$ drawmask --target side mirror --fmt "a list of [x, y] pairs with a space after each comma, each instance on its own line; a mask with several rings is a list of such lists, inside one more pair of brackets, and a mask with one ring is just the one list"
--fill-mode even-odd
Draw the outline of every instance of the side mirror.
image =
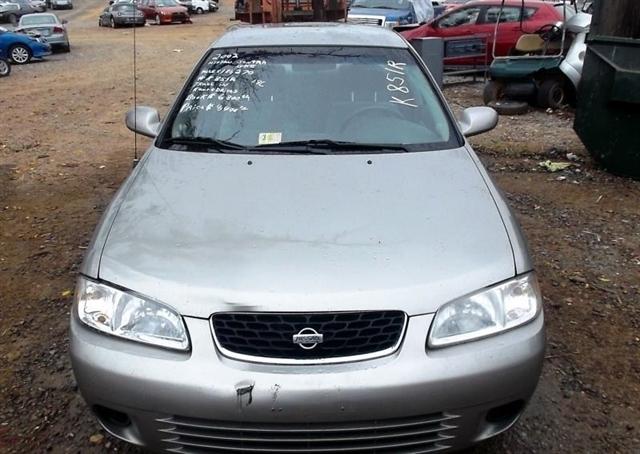
[[464, 136], [469, 137], [483, 133], [492, 130], [498, 124], [498, 114], [492, 107], [471, 107], [464, 110], [458, 120], [458, 124]]
[[159, 132], [160, 124], [160, 119], [158, 111], [154, 108], [143, 106], [137, 106], [126, 113], [125, 123], [127, 128], [134, 132], [151, 138], [155, 138]]

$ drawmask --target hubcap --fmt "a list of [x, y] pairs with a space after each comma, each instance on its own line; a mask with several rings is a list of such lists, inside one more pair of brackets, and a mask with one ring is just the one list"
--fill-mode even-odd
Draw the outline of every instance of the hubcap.
[[29, 57], [28, 52], [25, 48], [21, 47], [18, 47], [12, 50], [12, 58], [15, 62], [19, 63], [23, 63], [27, 62]]
[[6, 75], [8, 72], [8, 65], [4, 60], [0, 60], [0, 74], [2, 75]]

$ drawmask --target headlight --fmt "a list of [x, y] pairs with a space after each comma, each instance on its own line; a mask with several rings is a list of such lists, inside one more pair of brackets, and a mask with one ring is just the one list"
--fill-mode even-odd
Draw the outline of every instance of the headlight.
[[78, 315], [81, 321], [93, 328], [105, 333], [135, 341], [184, 351], [189, 349], [189, 342], [186, 328], [181, 316], [173, 309], [163, 304], [153, 301], [80, 277], [77, 285], [76, 296]]
[[468, 341], [496, 334], [524, 324], [534, 319], [540, 313], [542, 304], [538, 283], [534, 273], [530, 273], [443, 305], [438, 311], [434, 318], [429, 335], [428, 342], [429, 347], [440, 347]]
[[386, 27], [389, 28], [393, 28], [399, 25], [399, 22], [397, 21], [386, 21], [385, 24]]

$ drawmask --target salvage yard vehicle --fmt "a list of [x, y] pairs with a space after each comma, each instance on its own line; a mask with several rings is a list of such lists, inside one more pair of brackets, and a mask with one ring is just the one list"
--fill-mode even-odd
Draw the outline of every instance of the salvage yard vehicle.
[[155, 25], [170, 24], [175, 22], [186, 23], [190, 23], [191, 21], [187, 8], [179, 4], [174, 0], [141, 0], [138, 5], [138, 8], [143, 12], [145, 19], [153, 21]]
[[55, 14], [47, 13], [38, 13], [36, 14], [30, 14], [22, 16], [15, 31], [18, 33], [23, 33], [35, 36], [39, 36], [43, 37], [53, 50], [57, 48], [65, 52], [69, 52], [71, 47], [66, 27], [67, 21], [59, 19]]
[[[444, 14], [432, 22], [410, 30], [406, 30], [401, 33], [407, 40], [426, 37], [452, 38], [461, 37], [485, 37], [487, 41], [486, 48], [487, 56], [469, 57], [462, 57], [448, 63], [459, 65], [484, 65], [491, 62], [494, 56], [493, 48], [495, 34], [495, 56], [504, 56], [512, 54], [515, 49], [517, 41], [523, 34], [532, 33], [544, 26], [562, 20], [562, 16], [554, 7], [553, 3], [534, 0], [526, 0], [526, 7], [522, 9], [520, 0], [506, 0], [503, 8], [501, 0], [475, 0], [467, 3]], [[494, 33], [499, 17], [498, 34]]]
[[34, 7], [37, 12], [44, 12], [48, 9], [47, 4], [45, 0], [30, 0], [31, 5]]
[[[542, 108], [556, 109], [567, 103], [575, 104], [586, 50], [586, 38], [591, 22], [591, 15], [573, 10], [564, 22], [550, 23], [538, 29], [535, 33], [522, 35], [517, 42], [514, 55], [503, 57], [496, 56], [489, 69], [490, 80], [485, 86], [483, 96], [485, 104], [499, 103], [507, 107], [506, 114], [513, 113], [513, 106], [530, 103]], [[508, 98], [513, 102], [504, 102]]]
[[0, 23], [8, 22], [13, 24], [17, 23], [18, 20], [21, 14], [20, 9], [20, 5], [16, 3], [10, 2], [4, 2], [0, 1]]
[[278, 25], [233, 27], [217, 40], [201, 59], [163, 121], [152, 107], [136, 107], [125, 116], [128, 128], [155, 140], [102, 216], [81, 268], [71, 317], [70, 350], [75, 377], [83, 397], [108, 433], [157, 452], [438, 452], [467, 446], [507, 430], [517, 421], [538, 383], [545, 344], [542, 299], [523, 237], [505, 201], [465, 138], [494, 128], [499, 116], [489, 107], [468, 107], [456, 121], [422, 60], [404, 39], [389, 29], [359, 25], [290, 23]]
[[73, 5], [72, 0], [47, 0], [48, 3], [50, 8], [55, 10], [56, 9], [73, 9]]
[[0, 54], [5, 55], [10, 59], [12, 63], [19, 64], [25, 64], [30, 62], [32, 58], [42, 58], [51, 54], [51, 46], [42, 40], [42, 39], [19, 33], [11, 32], [4, 28], [0, 27]]
[[357, 24], [381, 26], [391, 28], [398, 26], [417, 25], [431, 20], [434, 16], [434, 8], [431, 3], [431, 0], [353, 0], [350, 5], [347, 17], [347, 22]]
[[144, 26], [146, 22], [144, 15], [134, 4], [126, 3], [116, 3], [106, 7], [101, 14], [98, 21], [98, 25], [107, 27], [116, 28], [122, 26], [132, 25], [139, 26]]
[[10, 2], [0, 3], [0, 21], [9, 22], [15, 26], [22, 15], [34, 13], [38, 12], [38, 7], [34, 6], [29, 0], [11, 0]]

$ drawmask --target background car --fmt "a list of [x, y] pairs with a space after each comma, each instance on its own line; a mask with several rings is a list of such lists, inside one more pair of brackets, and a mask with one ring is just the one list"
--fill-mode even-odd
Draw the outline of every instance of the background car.
[[355, 24], [371, 25], [382, 26], [392, 28], [409, 24], [417, 25], [432, 20], [434, 16], [434, 8], [430, 0], [352, 0], [349, 5], [347, 22]]
[[18, 20], [22, 15], [34, 13], [38, 12], [38, 9], [28, 0], [12, 0], [9, 2], [5, 2], [3, 7], [0, 7], [0, 21], [9, 22], [14, 25], [17, 24]]
[[65, 52], [70, 52], [70, 44], [66, 26], [67, 21], [59, 19], [55, 14], [49, 13], [39, 13], [35, 14], [30, 14], [22, 16], [15, 31], [18, 33], [24, 33], [45, 38], [48, 44], [54, 49], [59, 49]]
[[41, 58], [51, 54], [51, 47], [39, 38], [32, 37], [21, 33], [10, 32], [5, 29], [0, 27], [0, 54], [5, 55], [10, 59], [12, 63], [23, 64], [30, 62], [32, 58]]
[[100, 15], [98, 25], [101, 26], [107, 26], [115, 28], [128, 25], [143, 26], [146, 22], [144, 15], [134, 4], [121, 2], [106, 7]]
[[192, 13], [198, 14], [202, 14], [206, 12], [209, 12], [210, 9], [209, 0], [191, 0], [191, 8], [189, 11]]
[[22, 13], [20, 11], [20, 5], [16, 3], [10, 2], [0, 2], [0, 23], [8, 22], [13, 24], [17, 23], [18, 20]]
[[209, 0], [209, 12], [217, 12], [219, 8], [218, 3], [214, 0]]
[[191, 21], [187, 8], [179, 4], [174, 0], [142, 0], [138, 7], [144, 14], [145, 18], [152, 21], [157, 25], [168, 24], [175, 22], [187, 23]]
[[[446, 13], [429, 23], [401, 33], [408, 40], [425, 37], [434, 37], [449, 38], [471, 36], [486, 36], [487, 58], [487, 64], [492, 61], [495, 24], [500, 12], [501, 0], [475, 0], [467, 3]], [[521, 0], [506, 0], [500, 19], [496, 43], [496, 56], [510, 55], [514, 51], [517, 40], [525, 33], [534, 33], [543, 26], [556, 23], [562, 20], [562, 15], [551, 3], [527, 0], [523, 10]], [[486, 62], [484, 57], [467, 58], [456, 59], [455, 64], [475, 64], [482, 65]], [[523, 11], [522, 28], [520, 18]]]
[[48, 9], [47, 4], [45, 0], [30, 0], [32, 6], [39, 12], [44, 12]]
[[48, 2], [48, 6], [52, 9], [73, 9], [73, 5], [72, 0], [45, 0]]

